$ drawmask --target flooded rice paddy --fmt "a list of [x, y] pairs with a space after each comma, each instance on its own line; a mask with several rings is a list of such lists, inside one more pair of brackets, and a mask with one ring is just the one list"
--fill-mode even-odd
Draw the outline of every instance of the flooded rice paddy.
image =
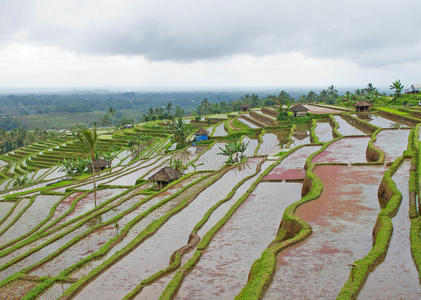
[[[45, 195], [36, 189], [61, 180], [58, 166], [27, 172], [34, 182], [32, 186], [16, 187], [12, 190], [14, 179], [3, 180], [0, 185], [0, 280], [13, 280], [0, 282], [0, 299], [19, 299], [30, 293], [41, 299], [57, 299], [79, 286], [70, 299], [121, 299], [134, 292], [130, 299], [158, 299], [178, 279], [179, 289], [172, 295], [172, 299], [234, 299], [248, 283], [251, 267], [275, 241], [286, 208], [300, 200], [309, 182], [306, 177], [305, 164], [309, 156], [321, 149], [321, 145], [310, 145], [309, 122], [298, 123], [289, 141], [289, 128], [279, 129], [269, 128], [258, 142], [259, 132], [229, 136], [222, 123], [215, 121], [209, 130], [213, 131], [210, 142], [176, 149], [172, 139], [162, 136], [162, 128], [156, 133], [159, 138], [138, 157], [131, 156], [131, 151], [124, 147], [113, 162], [113, 168], [96, 175], [97, 203], [95, 207], [92, 177], [88, 174], [81, 180], [74, 180], [54, 189], [59, 194]], [[299, 206], [293, 213], [311, 226], [312, 234], [277, 253], [273, 278], [260, 296], [264, 299], [334, 299], [347, 281], [351, 264], [366, 256], [373, 247], [373, 231], [380, 209], [377, 192], [384, 173], [392, 162], [402, 155], [407, 148], [410, 129], [396, 128], [395, 122], [379, 116], [372, 116], [371, 123], [386, 129], [379, 132], [374, 145], [385, 153], [386, 165], [367, 165], [366, 152], [370, 137], [338, 116], [334, 116], [344, 137], [332, 143], [312, 159], [316, 165], [313, 171], [323, 184], [320, 196]], [[419, 299], [421, 295], [418, 272], [411, 252], [409, 208], [409, 173], [411, 165], [408, 157], [392, 177], [403, 197], [399, 210], [392, 220], [393, 232], [385, 260], [369, 273], [358, 299]], [[180, 160], [185, 176], [159, 191], [148, 178], [164, 166], [172, 165]], [[230, 140], [241, 140], [247, 144], [245, 155], [248, 161], [232, 166], [225, 165], [228, 157], [218, 154]], [[322, 144], [333, 139], [331, 124], [321, 121], [314, 130]], [[308, 105], [312, 113], [339, 113], [333, 109]], [[182, 277], [177, 276], [191, 261], [194, 254], [198, 261]], [[14, 163], [1, 171], [14, 172], [16, 166], [30, 166], [23, 163]], [[293, 149], [280, 163], [274, 154]], [[206, 247], [198, 249], [198, 242], [205, 237], [211, 237]], [[181, 265], [175, 265], [171, 262], [178, 250], [181, 255]], [[192, 134], [201, 125], [192, 123]], [[16, 191], [23, 193], [8, 196]], [[171, 265], [172, 269], [164, 272]]]
[[372, 229], [375, 223], [380, 208], [377, 199], [377, 190], [384, 172], [384, 166], [353, 166], [323, 165], [316, 167], [315, 173], [322, 180], [324, 187], [320, 198], [304, 204], [297, 209], [296, 215], [311, 225], [313, 233], [303, 241], [281, 252], [277, 258], [277, 268], [273, 281], [265, 295], [264, 299], [277, 299], [280, 295], [287, 299], [334, 299], [349, 276], [349, 265], [370, 251], [372, 244]]
[[332, 128], [329, 123], [325, 122], [318, 122], [316, 127], [315, 129], [315, 133], [317, 137], [318, 137], [320, 142], [325, 142], [329, 141], [334, 138], [333, 137]]
[[330, 144], [323, 152], [319, 154], [314, 158], [313, 162], [318, 163], [366, 163], [366, 150], [370, 137], [346, 137], [341, 139]]
[[334, 116], [336, 122], [338, 123], [339, 127], [338, 129], [339, 133], [343, 135], [343, 136], [354, 135], [365, 135], [365, 133], [350, 124], [340, 116]]

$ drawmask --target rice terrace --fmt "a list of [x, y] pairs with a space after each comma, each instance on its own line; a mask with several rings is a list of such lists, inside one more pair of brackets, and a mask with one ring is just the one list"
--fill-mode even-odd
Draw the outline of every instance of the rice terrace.
[[291, 106], [273, 105], [253, 109], [244, 102], [239, 111], [229, 113], [127, 124], [117, 129], [82, 129], [76, 132], [65, 132], [1, 155], [0, 248], [0, 299], [356, 299], [420, 299], [421, 237], [420, 170], [421, 166], [420, 139], [421, 110], [417, 106], [407, 107], [402, 105], [380, 106], [360, 100], [339, 105], [316, 103]]

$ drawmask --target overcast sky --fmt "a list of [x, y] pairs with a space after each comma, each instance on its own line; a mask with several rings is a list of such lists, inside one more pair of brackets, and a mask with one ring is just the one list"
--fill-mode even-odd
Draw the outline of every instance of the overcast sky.
[[146, 87], [230, 87], [264, 86], [279, 87], [321, 86], [364, 86], [371, 81], [377, 86], [386, 86], [396, 79], [401, 79], [405, 85], [421, 84], [421, 0], [354, 0], [350, 1], [322, 0], [138, 0], [0, 0], [0, 87], [117, 87], [121, 86]]

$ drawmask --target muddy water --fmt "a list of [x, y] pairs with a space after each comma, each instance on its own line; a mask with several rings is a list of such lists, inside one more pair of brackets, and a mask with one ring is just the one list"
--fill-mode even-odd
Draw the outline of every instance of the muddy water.
[[54, 300], [59, 298], [68, 287], [70, 287], [71, 284], [67, 283], [55, 283], [43, 293], [41, 295], [39, 298], [39, 299], [46, 300]]
[[62, 172], [60, 167], [58, 167], [54, 169], [55, 170], [43, 178], [43, 180], [48, 180], [57, 179], [61, 177], [66, 176], [66, 174], [63, 170]]
[[73, 202], [76, 198], [80, 197], [84, 193], [74, 193], [70, 195], [69, 195], [58, 204], [52, 217], [41, 229], [46, 228], [61, 216], [67, 211], [70, 209]]
[[204, 252], [199, 262], [193, 270], [185, 279], [175, 299], [233, 299], [246, 282], [252, 264], [275, 237], [285, 208], [290, 204], [300, 199], [301, 187], [299, 183], [264, 182], [259, 184], [257, 188], [239, 208], [231, 218], [215, 236], [208, 247]]
[[289, 149], [291, 149], [297, 146], [302, 145], [309, 144], [311, 143], [310, 139], [310, 135], [309, 131], [305, 130], [296, 130], [293, 136], [292, 137], [293, 142], [290, 144]]
[[227, 135], [227, 131], [226, 133], [224, 126], [224, 123], [222, 123], [216, 127], [215, 130], [215, 131], [213, 136], [216, 137], [220, 137], [225, 136]]
[[4, 234], [0, 236], [0, 244], [6, 243], [18, 237], [22, 234], [26, 233], [46, 218], [50, 212], [51, 207], [62, 197], [56, 196], [38, 195], [32, 204], [25, 212], [16, 223], [7, 230]]
[[406, 129], [399, 129], [395, 130], [384, 130], [378, 133], [377, 139], [374, 143], [379, 149], [385, 152], [385, 158], [386, 162], [390, 162], [395, 160], [397, 158], [402, 155], [403, 151], [407, 150], [408, 137], [410, 130]]
[[0, 220], [4, 219], [3, 218], [10, 210], [14, 205], [16, 203], [12, 202], [0, 202]]
[[[154, 170], [158, 171], [160, 167], [161, 168], [169, 164], [168, 159], [169, 161], [169, 156], [167, 156], [157, 161], [152, 165], [147, 167], [142, 168], [136, 171], [113, 180], [108, 181], [107, 184], [116, 185], [134, 185], [137, 179], [138, 179], [146, 175], [150, 171], [154, 172]], [[162, 166], [160, 165], [163, 164]]]
[[343, 138], [330, 144], [324, 151], [316, 156], [313, 160], [314, 163], [358, 163], [356, 162], [366, 163], [366, 150], [370, 137], [355, 137]]
[[[112, 224], [99, 228], [77, 243], [69, 248], [58, 256], [31, 273], [31, 275], [37, 275], [41, 276], [52, 275], [58, 275], [59, 272], [76, 263], [98, 249], [110, 239], [114, 237], [118, 233], [113, 223]], [[199, 175], [195, 175], [180, 183], [175, 185], [158, 197], [156, 197], [140, 206], [132, 212], [127, 214], [121, 219], [118, 222], [120, 228], [124, 228], [135, 216], [142, 213], [165, 198], [172, 195], [180, 189], [190, 183], [199, 178]], [[98, 217], [97, 223], [105, 222], [115, 216], [119, 213], [145, 198], [147, 195], [138, 195], [124, 202], [119, 206]], [[130, 239], [125, 239], [124, 245]]]
[[393, 227], [393, 232], [385, 260], [370, 274], [364, 287], [360, 293], [359, 298], [362, 299], [421, 299], [421, 287], [418, 281], [418, 273], [416, 267], [412, 258], [410, 240], [410, 221], [408, 216], [409, 206], [409, 174], [411, 165], [409, 161], [405, 161], [397, 171], [392, 178], [398, 187], [402, 194], [402, 201], [397, 215], [392, 219]]
[[26, 207], [30, 201], [29, 197], [24, 199], [20, 200], [20, 201], [12, 212], [7, 219], [6, 218], [2, 224], [0, 224], [0, 230], [3, 230], [16, 218], [20, 211]]
[[126, 294], [136, 286], [140, 282], [156, 272], [167, 267], [169, 263], [169, 259], [173, 252], [186, 244], [189, 236], [194, 226], [202, 217], [207, 210], [218, 201], [224, 198], [231, 190], [236, 183], [246, 176], [250, 175], [254, 172], [253, 168], [245, 168], [243, 172], [239, 172], [236, 170], [230, 170], [225, 175], [195, 198], [193, 202], [177, 214], [170, 218], [153, 236], [146, 240], [129, 254], [117, 263], [108, 269], [85, 288], [76, 296], [76, 299], [87, 299], [95, 297], [102, 297], [106, 299], [113, 299], [120, 298]]
[[302, 205], [296, 211], [297, 216], [309, 223], [313, 230], [312, 234], [303, 241], [283, 251], [278, 255], [276, 273], [264, 299], [278, 299], [282, 297], [286, 299], [335, 299], [349, 275], [349, 265], [369, 252], [372, 246], [372, 230], [380, 209], [377, 199], [377, 190], [384, 173], [384, 166], [329, 166], [323, 165], [315, 167], [315, 173], [322, 180], [324, 187], [320, 198]]
[[[56, 224], [53, 226], [55, 227], [65, 223], [70, 220], [79, 216], [91, 210], [95, 209], [94, 194], [95, 193], [91, 193], [79, 200], [74, 209], [74, 210]], [[98, 205], [123, 192], [126, 189], [106, 189], [97, 191], [97, 205]]]
[[304, 165], [309, 155], [310, 155], [320, 149], [320, 146], [305, 146], [295, 151], [287, 157], [267, 175], [265, 176], [263, 180], [280, 180], [303, 179], [305, 176]]
[[[206, 223], [202, 227], [198, 232], [198, 236], [202, 237], [224, 216], [231, 207], [250, 187], [260, 174], [264, 172], [273, 162], [271, 161], [267, 161], [262, 164], [260, 172], [251, 178], [241, 185], [230, 200], [224, 203], [217, 208], [211, 215]], [[248, 164], [244, 167], [250, 168], [254, 168], [254, 172], [257, 167], [257, 163], [263, 161], [260, 159], [248, 159]]]
[[342, 118], [339, 116], [334, 116], [335, 119], [339, 126], [338, 130], [339, 132], [340, 133], [345, 136], [350, 135], [366, 135], [364, 132], [358, 129], [350, 124]]
[[329, 123], [323, 122], [318, 122], [316, 127], [315, 129], [315, 133], [317, 137], [318, 137], [320, 142], [325, 142], [329, 141], [333, 139], [332, 128]]
[[[82, 277], [87, 275], [89, 271], [98, 266], [103, 262], [122, 249], [142, 232], [149, 224], [176, 207], [182, 200], [191, 195], [207, 182], [207, 178], [199, 183], [187, 189], [183, 192], [164, 205], [156, 209], [134, 225], [130, 230], [125, 238], [114, 247], [102, 258], [100, 260], [92, 261], [85, 265], [80, 269], [72, 273], [72, 277]], [[167, 190], [166, 192], [153, 198], [150, 203], [144, 204], [148, 206], [143, 211], [156, 204], [176, 192], [175, 191]], [[136, 210], [126, 216], [118, 222], [120, 223], [124, 222], [124, 219], [132, 219], [140, 213]], [[202, 172], [201, 176], [207, 176], [210, 174], [203, 174]]]
[[[259, 173], [248, 180], [238, 189], [230, 200], [224, 203], [215, 210], [212, 214], [208, 220], [198, 232], [198, 235], [201, 237], [219, 221], [226, 213], [229, 209], [247, 190], [256, 179], [272, 162], [267, 162], [262, 165], [262, 169]], [[151, 285], [146, 287], [142, 290], [140, 294], [135, 297], [136, 300], [147, 299], [158, 299], [160, 295], [167, 285], [171, 279], [174, 273], [171, 273]], [[186, 254], [182, 258], [181, 266], [182, 265], [187, 262], [194, 254], [195, 250], [193, 249], [192, 251]], [[249, 163], [251, 163], [253, 159], [249, 159]]]
[[238, 118], [238, 120], [248, 126], [253, 129], [256, 129], [261, 128], [256, 125], [242, 118]]
[[182, 164], [185, 166], [191, 161], [195, 158], [201, 153], [207, 149], [207, 147], [205, 146], [191, 146], [178, 153], [175, 155], [174, 156], [174, 160], [177, 159], [181, 160]]
[[370, 114], [369, 119], [362, 119], [376, 126], [383, 128], [392, 128], [407, 127], [406, 125], [387, 119], [378, 115], [371, 115]]
[[255, 110], [257, 111], [253, 111], [255, 112], [271, 119], [276, 120], [276, 117], [274, 117], [270, 115], [266, 114], [263, 112], [259, 110]]
[[248, 136], [244, 137], [243, 142], [247, 144], [247, 147], [245, 152], [244, 153], [245, 156], [249, 157], [254, 156], [254, 152], [258, 144], [258, 140], [256, 139], [250, 139], [251, 138], [247, 137]]
[[[204, 163], [196, 168], [197, 171], [202, 170], [215, 170], [219, 169], [224, 166], [225, 162], [228, 158], [225, 156], [217, 154], [222, 151], [218, 148], [220, 147], [224, 149], [226, 143], [215, 143], [211, 148], [202, 155], [200, 157], [195, 163], [196, 165]], [[186, 173], [194, 171], [192, 167], [189, 167], [186, 172]]]
[[282, 145], [280, 145], [278, 138], [275, 134], [271, 133], [267, 133], [262, 136], [262, 138], [263, 142], [262, 142], [258, 151], [258, 155], [269, 155], [279, 153], [282, 149]]
[[309, 113], [318, 114], [338, 114], [342, 112], [339, 110], [328, 108], [321, 107], [310, 105], [304, 105], [308, 110], [309, 108]]

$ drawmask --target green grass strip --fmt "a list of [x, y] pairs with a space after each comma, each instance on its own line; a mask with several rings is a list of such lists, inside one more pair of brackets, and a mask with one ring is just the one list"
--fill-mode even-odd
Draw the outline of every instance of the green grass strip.
[[[191, 201], [193, 199], [205, 189], [221, 178], [230, 168], [226, 169], [212, 178], [197, 191], [188, 197], [184, 199], [173, 209], [148, 225], [138, 236], [122, 249], [105, 261], [99, 266], [94, 269], [86, 276], [80, 279], [64, 292], [63, 296], [67, 297], [72, 295], [88, 282], [92, 280], [108, 267], [130, 252], [135, 247], [152, 235], [174, 215], [186, 207]], [[109, 245], [117, 239], [113, 238], [99, 249], [96, 253], [92, 253], [89, 257], [79, 262], [75, 265], [62, 272], [61, 276], [66, 275], [66, 276], [83, 264], [95, 257], [99, 257], [105, 255], [106, 251], [108, 251]], [[183, 192], [188, 188], [193, 186], [202, 180], [209, 179], [209, 175], [207, 175], [200, 178], [194, 182], [188, 185], [173, 195], [165, 199], [156, 205], [154, 206], [161, 206], [174, 198]], [[138, 216], [128, 223], [122, 231], [128, 232], [130, 228], [142, 218], [147, 215], [152, 208], [151, 208]]]
[[315, 144], [319, 143], [319, 139], [315, 133], [315, 129], [317, 125], [316, 120], [314, 119], [312, 119], [312, 125], [310, 129], [310, 139], [311, 143]]
[[29, 202], [28, 203], [16, 216], [10, 223], [1, 230], [0, 231], [0, 235], [1, 235], [5, 232], [12, 226], [16, 223], [25, 212], [33, 203], [35, 199], [35, 195], [31, 197]]
[[372, 134], [367, 146], [366, 155], [367, 161], [375, 163], [384, 163], [385, 159], [385, 153], [373, 144], [377, 140], [377, 136], [379, 132], [383, 130], [379, 128], [375, 130]]
[[335, 138], [343, 136], [338, 130], [339, 129], [339, 125], [335, 118], [334, 118], [332, 114], [330, 114], [329, 117], [330, 123], [333, 129], [332, 128], [333, 132], [333, 137]]
[[258, 143], [254, 151], [254, 154], [252, 155], [257, 156], [258, 150], [259, 152], [260, 147], [263, 142], [263, 135], [265, 134], [265, 130], [262, 130], [258, 137]]
[[[0, 250], [1, 250], [9, 246], [14, 244], [19, 241], [27, 237], [38, 230], [40, 228], [47, 222], [51, 219], [55, 212], [56, 208], [68, 195], [69, 194], [66, 194], [58, 200], [51, 208], [48, 216], [45, 218], [39, 223], [29, 231], [21, 235], [15, 239], [5, 244], [1, 245], [0, 246]], [[35, 198], [37, 197], [34, 194]]]
[[14, 204], [9, 210], [3, 217], [0, 221], [0, 225], [3, 224], [4, 221], [12, 214], [19, 202], [20, 201], [15, 201]]
[[[92, 260], [97, 259], [103, 256], [119, 241], [126, 236], [127, 232], [138, 222], [156, 209], [160, 207], [177, 196], [188, 188], [209, 177], [206, 174], [192, 183], [184, 187], [171, 196], [164, 199], [147, 210], [134, 218], [122, 229], [117, 237], [111, 239], [106, 243], [97, 251], [89, 255], [89, 256], [63, 271], [56, 277], [54, 277], [41, 283], [37, 286], [28, 294], [24, 297], [30, 297], [25, 299], [32, 299], [41, 293], [57, 281], [67, 277], [72, 272], [79, 268], [84, 264]], [[85, 236], [100, 227], [115, 223], [125, 215], [131, 212], [141, 205], [152, 199], [155, 195], [147, 197], [135, 204], [130, 208], [107, 221], [96, 226], [83, 234]], [[62, 247], [57, 251], [47, 257], [42, 261], [22, 270], [24, 271], [28, 271], [53, 258], [75, 243], [77, 238], [81, 239], [81, 236], [75, 238]], [[161, 190], [161, 193], [166, 191], [169, 188], [180, 181], [200, 172], [191, 173], [171, 183]], [[104, 263], [108, 262], [123, 252], [121, 250]], [[130, 246], [134, 247], [132, 240], [123, 250]], [[96, 274], [100, 272], [97, 267], [96, 270]], [[150, 227], [148, 226], [145, 230], [146, 230]]]
[[418, 216], [418, 217], [410, 219], [411, 223], [410, 231], [411, 249], [412, 254], [419, 276], [419, 281], [421, 285], [421, 216]]

